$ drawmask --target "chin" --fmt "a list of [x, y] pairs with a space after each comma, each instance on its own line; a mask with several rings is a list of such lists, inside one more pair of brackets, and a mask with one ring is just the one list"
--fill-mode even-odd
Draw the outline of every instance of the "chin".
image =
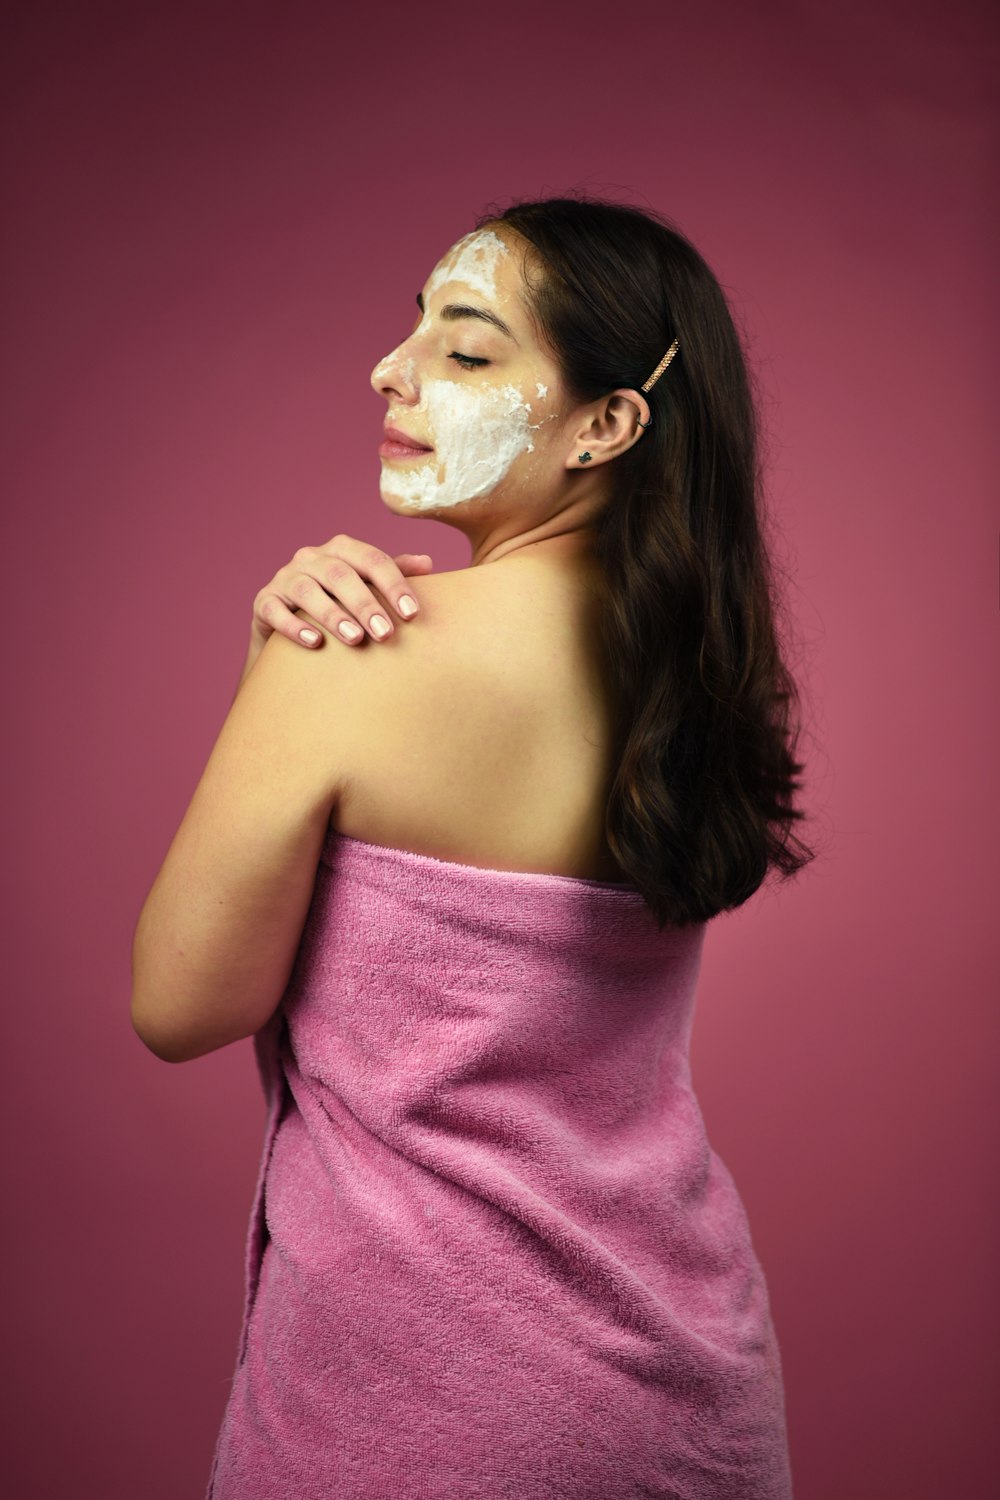
[[387, 509], [396, 514], [410, 516], [419, 514], [419, 508], [409, 501], [387, 489], [383, 484], [380, 491], [382, 502]]

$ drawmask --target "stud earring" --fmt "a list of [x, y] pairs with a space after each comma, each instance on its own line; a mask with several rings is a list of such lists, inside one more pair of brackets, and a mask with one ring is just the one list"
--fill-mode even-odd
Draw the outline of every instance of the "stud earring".
[[592, 456], [589, 451], [579, 454], [579, 461], [581, 464], [585, 464], [591, 460]]

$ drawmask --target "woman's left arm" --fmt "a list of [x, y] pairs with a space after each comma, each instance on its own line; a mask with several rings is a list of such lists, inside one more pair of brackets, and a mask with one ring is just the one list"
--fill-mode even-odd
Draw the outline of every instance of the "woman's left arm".
[[131, 1019], [138, 1036], [157, 1056], [172, 1063], [190, 1060], [255, 1033], [275, 1011], [287, 986], [310, 903], [323, 842], [340, 787], [342, 714], [336, 699], [336, 653], [304, 651], [275, 630], [241, 685], [192, 799], [139, 916], [133, 943]]

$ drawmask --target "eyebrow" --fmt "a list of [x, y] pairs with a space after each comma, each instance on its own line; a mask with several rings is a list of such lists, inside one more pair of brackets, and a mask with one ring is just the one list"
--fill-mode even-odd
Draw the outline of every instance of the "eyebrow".
[[[489, 323], [514, 342], [518, 342], [508, 326], [498, 315], [489, 310], [462, 304], [447, 304], [440, 311], [441, 318], [446, 321], [455, 321], [466, 318], [473, 318]], [[420, 312], [424, 314], [424, 305], [422, 293], [418, 293], [416, 299]]]

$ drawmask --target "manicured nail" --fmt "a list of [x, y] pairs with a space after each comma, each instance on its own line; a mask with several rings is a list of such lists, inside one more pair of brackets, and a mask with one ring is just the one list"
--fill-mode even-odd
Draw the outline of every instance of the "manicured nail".
[[405, 595], [400, 597], [398, 604], [399, 611], [404, 617], [409, 618], [417, 611], [417, 605], [414, 599], [410, 595]]
[[376, 638], [381, 639], [389, 633], [390, 627], [388, 621], [382, 616], [377, 614], [372, 616], [369, 622], [369, 627]]
[[345, 639], [352, 640], [357, 640], [363, 633], [362, 629], [356, 623], [345, 621], [341, 621], [338, 626], [338, 630]]
[[320, 636], [316, 631], [305, 628], [299, 632], [299, 638], [308, 645], [314, 645], [319, 641]]

